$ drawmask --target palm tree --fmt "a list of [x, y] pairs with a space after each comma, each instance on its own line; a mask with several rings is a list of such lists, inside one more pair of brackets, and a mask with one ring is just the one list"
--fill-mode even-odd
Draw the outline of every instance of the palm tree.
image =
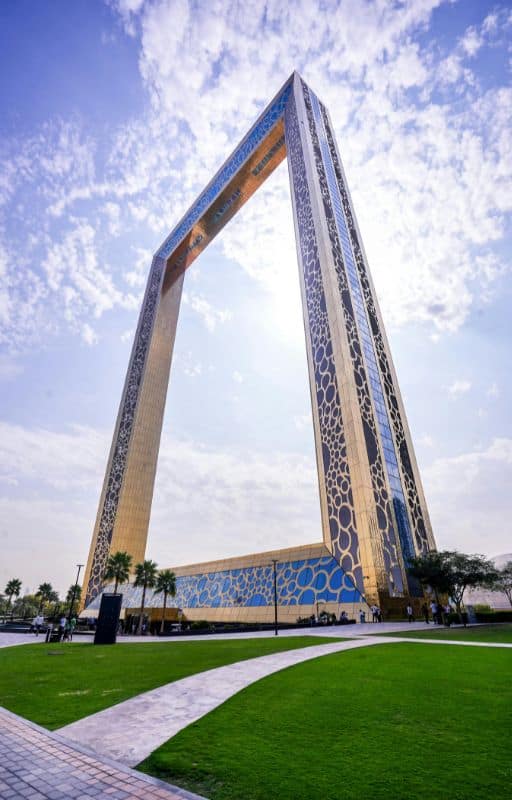
[[132, 556], [124, 551], [118, 551], [115, 553], [109, 555], [105, 571], [103, 576], [104, 580], [108, 581], [115, 580], [114, 593], [117, 594], [118, 585], [126, 583], [129, 578], [132, 561]]
[[82, 591], [82, 587], [76, 584], [72, 584], [69, 588], [66, 597], [66, 604], [68, 607], [68, 614], [71, 619], [72, 612], [74, 611], [75, 601], [79, 609]]
[[5, 611], [4, 618], [6, 617], [9, 611], [11, 604], [13, 596], [19, 597], [21, 590], [22, 584], [19, 579], [11, 579], [7, 584], [4, 592], [8, 599], [7, 607]]
[[42, 583], [38, 588], [36, 595], [39, 599], [39, 606], [38, 613], [41, 613], [43, 607], [46, 602], [58, 602], [58, 593], [53, 590], [51, 583]]
[[144, 611], [146, 591], [147, 587], [151, 588], [154, 587], [157, 579], [157, 571], [158, 567], [155, 561], [146, 560], [135, 565], [135, 578], [134, 585], [138, 587], [142, 586], [143, 588], [140, 617], [138, 625], [137, 634], [140, 635], [142, 627]]
[[163, 592], [164, 596], [163, 610], [160, 633], [163, 633], [167, 600], [168, 596], [174, 597], [176, 594], [176, 574], [171, 570], [167, 569], [159, 571], [156, 582], [155, 593], [159, 593]]

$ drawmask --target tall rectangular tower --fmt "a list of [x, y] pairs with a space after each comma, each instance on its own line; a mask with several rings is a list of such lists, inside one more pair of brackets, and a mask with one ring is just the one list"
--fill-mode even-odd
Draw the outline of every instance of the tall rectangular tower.
[[138, 560], [144, 555], [164, 406], [185, 270], [287, 154], [296, 237], [314, 428], [324, 544], [338, 562], [350, 582], [368, 601], [386, 605], [389, 597], [417, 595], [421, 589], [408, 578], [406, 568], [409, 558], [435, 547], [417, 465], [389, 349], [328, 112], [297, 72], [293, 74], [155, 255], [148, 282], [121, 403], [85, 576], [86, 604], [100, 591], [108, 551], [127, 550]]

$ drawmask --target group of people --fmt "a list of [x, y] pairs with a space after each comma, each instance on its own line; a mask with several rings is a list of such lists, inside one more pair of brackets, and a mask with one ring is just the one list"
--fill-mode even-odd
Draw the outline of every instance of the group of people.
[[[427, 624], [430, 624], [430, 614], [434, 624], [444, 624], [453, 610], [449, 604], [443, 605], [434, 601], [430, 602], [430, 612], [427, 604], [425, 602], [421, 607], [421, 612]], [[370, 610], [372, 617], [372, 622], [382, 622], [382, 613], [380, 609], [377, 605], [371, 605]], [[406, 615], [408, 622], [412, 623], [415, 619], [414, 609], [411, 604], [406, 605]], [[359, 611], [360, 622], [365, 624], [365, 613], [361, 608]]]
[[[453, 610], [448, 602], [445, 606], [433, 600], [430, 604], [430, 609], [425, 601], [421, 607], [421, 612], [426, 623], [430, 624], [430, 616], [432, 619], [434, 624], [444, 624], [449, 614], [451, 614]], [[406, 611], [409, 623], [410, 622], [414, 621], [414, 613], [412, 607], [408, 604]]]
[[431, 613], [434, 624], [446, 624], [446, 620], [450, 617], [449, 616], [452, 612], [452, 608], [448, 602], [444, 607], [441, 603], [439, 603], [432, 601], [430, 605]]
[[[75, 616], [69, 619], [64, 616], [62, 616], [59, 620], [57, 631], [59, 639], [59, 641], [71, 641], [77, 622]], [[42, 632], [45, 626], [44, 617], [38, 613], [34, 618], [31, 626], [31, 630], [37, 637], [41, 631]], [[54, 631], [54, 626], [52, 622], [48, 621], [46, 628], [46, 633], [47, 641], [49, 641], [51, 636]]]
[[[370, 606], [370, 611], [373, 623], [381, 623], [383, 620], [382, 612], [380, 608], [376, 605]], [[359, 620], [361, 624], [366, 623], [366, 613], [363, 609], [359, 609]]]

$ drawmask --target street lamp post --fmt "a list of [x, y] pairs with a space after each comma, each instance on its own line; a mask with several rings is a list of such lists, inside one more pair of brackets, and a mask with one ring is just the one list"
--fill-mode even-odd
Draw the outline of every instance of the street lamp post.
[[73, 612], [74, 606], [78, 585], [81, 568], [85, 565], [79, 563], [77, 566], [78, 569], [75, 584], [73, 590], [68, 618], [69, 622], [71, 620]]
[[278, 617], [277, 594], [277, 567], [278, 559], [272, 559], [273, 567], [274, 589], [274, 619], [275, 635], [278, 636]]

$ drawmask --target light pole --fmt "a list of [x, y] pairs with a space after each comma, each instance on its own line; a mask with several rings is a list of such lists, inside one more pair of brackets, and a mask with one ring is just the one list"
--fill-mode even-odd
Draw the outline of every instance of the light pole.
[[84, 565], [82, 564], [77, 564], [78, 569], [75, 584], [73, 589], [68, 618], [69, 622], [72, 617], [75, 600], [77, 589], [78, 587], [79, 577], [81, 569]]
[[277, 567], [278, 559], [272, 559], [273, 567], [274, 589], [274, 619], [275, 635], [278, 636], [278, 617], [277, 594]]

